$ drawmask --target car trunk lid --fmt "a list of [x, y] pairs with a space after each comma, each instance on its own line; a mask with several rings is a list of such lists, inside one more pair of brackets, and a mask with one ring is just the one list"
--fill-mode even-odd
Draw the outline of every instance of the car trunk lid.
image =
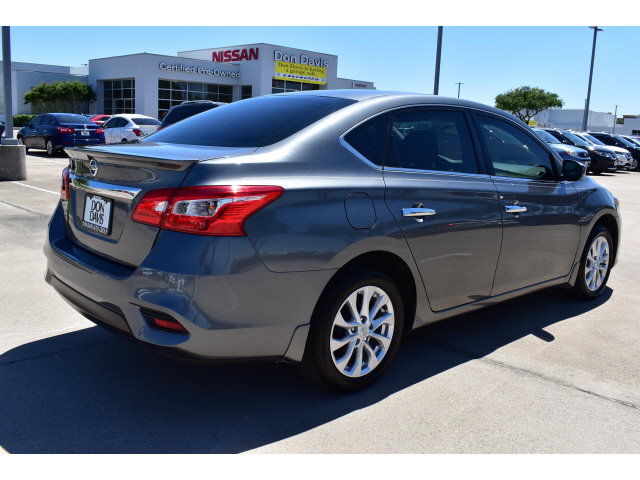
[[130, 266], [137, 267], [149, 253], [156, 239], [159, 228], [134, 222], [130, 217], [141, 197], [150, 190], [179, 187], [192, 166], [199, 161], [248, 154], [258, 149], [251, 148], [211, 147], [161, 144], [146, 142], [132, 145], [115, 145], [65, 149], [70, 157], [70, 200], [67, 206], [69, 221], [66, 227], [67, 238], [72, 242], [108, 259]]

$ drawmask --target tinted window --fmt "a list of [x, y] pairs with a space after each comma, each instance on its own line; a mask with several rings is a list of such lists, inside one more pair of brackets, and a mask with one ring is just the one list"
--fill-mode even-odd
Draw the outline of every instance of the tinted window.
[[620, 136], [617, 136], [616, 139], [618, 140], [626, 146], [634, 147], [636, 146], [626, 139]]
[[168, 125], [175, 123], [189, 117], [210, 109], [215, 107], [215, 105], [203, 103], [201, 104], [195, 104], [187, 106], [181, 107], [177, 107], [171, 110], [164, 119], [163, 122]]
[[87, 118], [81, 115], [69, 114], [64, 114], [60, 115], [56, 115], [56, 116], [60, 123], [66, 124], [77, 123], [82, 124], [86, 124], [90, 121]]
[[124, 117], [121, 117], [117, 119], [118, 121], [116, 125], [116, 127], [122, 128], [120, 127], [126, 127], [129, 123], [129, 119]]
[[596, 138], [601, 142], [606, 145], [613, 146], [617, 146], [617, 142], [613, 138], [606, 136], [597, 136], [591, 135]]
[[209, 110], [196, 117], [190, 117], [168, 129], [155, 133], [152, 139], [143, 140], [163, 143], [239, 147], [259, 147], [273, 144], [282, 140], [330, 114], [355, 102], [355, 101], [341, 98], [287, 95], [278, 97], [268, 96], [249, 99]]
[[[40, 125], [42, 126], [46, 126], [53, 125], [54, 121], [54, 120], [51, 116], [45, 115], [44, 117], [43, 115]], [[85, 118], [85, 122], [87, 121]]]
[[483, 142], [483, 148], [485, 155], [493, 165], [496, 176], [542, 180], [555, 180], [550, 154], [529, 135], [516, 126], [492, 117], [478, 115], [477, 118], [479, 126], [478, 130]]
[[386, 139], [388, 127], [389, 114], [382, 114], [361, 124], [350, 132], [345, 137], [345, 141], [363, 156], [371, 162], [382, 167]]
[[42, 116], [35, 117], [32, 121], [31, 119], [30, 125], [33, 127], [41, 125], [42, 119], [43, 121], [44, 116], [40, 115]]
[[553, 135], [545, 131], [541, 130], [534, 129], [533, 131], [544, 141], [551, 144], [558, 144], [562, 143], [560, 140]]
[[137, 125], [145, 126], [152, 125], [160, 125], [159, 121], [153, 118], [132, 118], [131, 121]]
[[389, 156], [386, 166], [413, 169], [465, 173], [479, 173], [472, 143], [465, 117], [463, 112], [427, 110], [422, 111], [413, 111], [394, 115], [391, 133]]
[[113, 118], [109, 120], [104, 124], [104, 128], [114, 128], [117, 123], [118, 119], [117, 118]]

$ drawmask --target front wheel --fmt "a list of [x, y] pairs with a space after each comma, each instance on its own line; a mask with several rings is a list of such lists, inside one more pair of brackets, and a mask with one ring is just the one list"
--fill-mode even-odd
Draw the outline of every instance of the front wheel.
[[19, 145], [22, 145], [26, 147], [25, 148], [25, 152], [28, 152], [29, 150], [29, 148], [24, 145], [24, 140], [22, 136], [18, 136], [17, 138]]
[[605, 289], [609, 276], [612, 265], [613, 242], [608, 229], [598, 224], [592, 231], [586, 243], [581, 260], [576, 283], [571, 292], [580, 298], [587, 299], [593, 299], [600, 295]]
[[404, 310], [399, 290], [391, 278], [377, 270], [367, 268], [349, 274], [334, 286], [322, 302], [319, 313], [312, 323], [303, 359], [300, 365], [301, 372], [313, 382], [340, 393], [350, 393], [359, 391], [369, 386], [381, 377], [395, 356], [403, 330]]

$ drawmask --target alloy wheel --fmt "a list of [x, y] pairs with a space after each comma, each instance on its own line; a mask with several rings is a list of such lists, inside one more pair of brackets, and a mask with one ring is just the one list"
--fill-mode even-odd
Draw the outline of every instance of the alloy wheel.
[[630, 162], [630, 167], [628, 167], [632, 170], [637, 170], [638, 168], [638, 161], [634, 158], [632, 158]]
[[46, 150], [48, 155], [53, 155], [53, 145], [51, 141], [49, 140], [48, 139], [46, 146]]
[[17, 138], [19, 145], [24, 145], [23, 139], [22, 137], [19, 137]]
[[602, 236], [598, 236], [594, 240], [589, 250], [586, 258], [585, 273], [585, 280], [587, 288], [593, 292], [597, 291], [601, 286], [607, 274], [609, 262], [609, 245], [607, 239]]
[[387, 293], [379, 287], [373, 286], [363, 286], [352, 292], [343, 303], [335, 316], [331, 330], [330, 346], [331, 356], [334, 364], [340, 373], [350, 378], [355, 378], [363, 376], [374, 370], [386, 355], [392, 342], [395, 319], [393, 305]]

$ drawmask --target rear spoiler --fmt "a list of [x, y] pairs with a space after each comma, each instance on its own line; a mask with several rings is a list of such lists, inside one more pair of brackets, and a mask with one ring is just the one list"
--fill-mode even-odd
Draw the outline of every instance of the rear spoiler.
[[[101, 163], [140, 167], [142, 164], [151, 168], [176, 171], [183, 171], [201, 159], [173, 155], [169, 155], [156, 149], [150, 148], [148, 155], [145, 147], [140, 147], [139, 143], [135, 149], [126, 144], [122, 145], [117, 144], [109, 147], [73, 147], [64, 149], [69, 156], [70, 160], [82, 163], [94, 160]], [[149, 144], [150, 147], [155, 144]]]

